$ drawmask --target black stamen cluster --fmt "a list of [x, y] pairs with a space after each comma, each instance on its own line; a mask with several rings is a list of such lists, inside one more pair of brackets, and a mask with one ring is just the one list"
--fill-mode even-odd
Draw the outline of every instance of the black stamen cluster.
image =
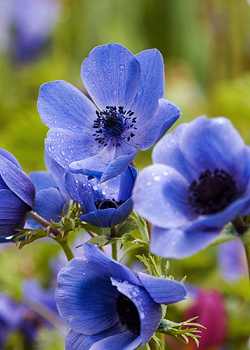
[[97, 209], [100, 210], [104, 209], [113, 208], [117, 209], [120, 205], [124, 203], [124, 201], [120, 200], [121, 201], [116, 201], [114, 198], [110, 199], [101, 198], [94, 202]]
[[[126, 130], [133, 128], [134, 130], [138, 129], [134, 126], [136, 122], [136, 117], [133, 117], [134, 113], [130, 110], [125, 112], [122, 106], [118, 106], [118, 111], [116, 106], [106, 106], [106, 110], [100, 112], [96, 111], [97, 118], [94, 122], [93, 128], [97, 129], [93, 135], [96, 141], [105, 146], [107, 146], [107, 138], [110, 137], [112, 141], [116, 137], [121, 136], [122, 139], [127, 139], [128, 142], [129, 140], [136, 135], [132, 132], [130, 132], [129, 136], [122, 135]], [[114, 142], [113, 145], [117, 147], [120, 146], [120, 142]]]
[[207, 215], [219, 212], [225, 208], [237, 198], [237, 191], [235, 182], [232, 177], [232, 176], [223, 170], [215, 169], [213, 173], [209, 170], [207, 170], [200, 174], [198, 181], [194, 180], [189, 187], [189, 191], [191, 194], [188, 198], [189, 202], [195, 210], [196, 213], [202, 215]]
[[138, 311], [136, 307], [132, 301], [124, 295], [120, 293], [117, 298], [116, 301], [116, 310], [121, 324], [126, 326], [128, 330], [132, 331], [134, 333], [139, 335], [140, 333], [140, 319]]

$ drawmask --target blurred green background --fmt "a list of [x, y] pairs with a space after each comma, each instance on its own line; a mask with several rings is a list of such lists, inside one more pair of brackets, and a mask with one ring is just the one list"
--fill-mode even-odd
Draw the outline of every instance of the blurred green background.
[[[83, 91], [80, 75], [80, 67], [83, 60], [95, 46], [113, 42], [124, 45], [135, 54], [145, 49], [156, 48], [160, 50], [164, 58], [166, 83], [166, 98], [175, 103], [183, 111], [178, 123], [187, 122], [202, 114], [209, 117], [224, 116], [231, 120], [246, 142], [250, 145], [250, 4], [245, 0], [65, 0], [60, 2], [59, 12], [52, 31], [41, 52], [32, 59], [20, 60], [12, 54], [13, 50], [4, 50], [0, 54], [0, 148], [6, 149], [15, 155], [26, 172], [45, 169], [43, 161], [43, 150], [47, 129], [40, 120], [36, 105], [40, 84], [54, 80], [66, 80]], [[172, 273], [178, 279], [188, 274], [188, 283], [206, 288], [215, 288], [221, 291], [226, 304], [229, 322], [226, 341], [224, 346], [212, 349], [228, 349], [247, 350], [250, 333], [250, 288], [245, 276], [233, 283], [227, 283], [218, 272], [217, 248], [209, 248], [189, 259], [172, 262]], [[48, 266], [49, 255], [58, 249], [45, 244], [34, 243], [32, 247], [26, 247], [13, 258], [14, 248], [2, 250], [0, 256], [3, 266], [19, 266], [2, 273], [0, 284], [2, 290], [18, 298], [18, 282], [27, 277], [35, 277], [45, 286], [49, 277]], [[138, 155], [136, 161], [139, 169], [151, 163], [151, 149]], [[43, 349], [57, 349], [54, 344], [47, 347], [43, 344]], [[172, 314], [180, 317], [180, 312], [173, 309]], [[12, 345], [7, 349], [18, 349]]]

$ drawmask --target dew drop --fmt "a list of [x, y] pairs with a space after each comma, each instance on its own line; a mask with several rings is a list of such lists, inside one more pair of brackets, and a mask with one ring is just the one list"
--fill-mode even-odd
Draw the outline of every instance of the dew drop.
[[158, 182], [162, 179], [161, 178], [160, 176], [154, 176], [154, 181]]

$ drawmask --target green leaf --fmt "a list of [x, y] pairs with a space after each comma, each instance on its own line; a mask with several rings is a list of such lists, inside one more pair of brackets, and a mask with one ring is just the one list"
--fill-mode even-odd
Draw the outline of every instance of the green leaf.
[[120, 237], [127, 233], [129, 233], [135, 231], [138, 227], [137, 223], [134, 219], [133, 217], [129, 216], [128, 218], [117, 226], [116, 231], [117, 237]]
[[133, 211], [130, 215], [130, 216], [136, 223], [140, 231], [142, 236], [142, 240], [146, 242], [149, 242], [149, 236], [147, 224], [145, 220], [137, 214], [134, 212]]
[[95, 237], [94, 237], [87, 241], [87, 243], [93, 244], [97, 244], [98, 248], [99, 247], [103, 246], [109, 243], [111, 243], [109, 239], [105, 236], [97, 236]]
[[220, 245], [220, 244], [228, 242], [233, 240], [239, 237], [232, 223], [228, 223], [230, 224], [225, 225], [223, 229], [219, 235], [217, 237], [210, 245], [211, 246]]
[[83, 223], [82, 221], [81, 226], [81, 227], [85, 229], [86, 231], [90, 231], [98, 235], [99, 236], [106, 236], [106, 237], [110, 236], [110, 228], [105, 228], [97, 227], [93, 225], [87, 223]]
[[121, 238], [121, 244], [123, 245], [127, 242], [131, 241], [135, 241], [136, 239], [137, 238], [133, 235], [129, 233], [125, 233]]

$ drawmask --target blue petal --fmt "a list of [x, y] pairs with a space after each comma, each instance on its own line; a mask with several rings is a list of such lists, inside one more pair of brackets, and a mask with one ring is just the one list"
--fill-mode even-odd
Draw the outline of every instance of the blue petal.
[[38, 110], [41, 118], [45, 125], [51, 128], [60, 128], [73, 131], [77, 133], [82, 133], [91, 129], [96, 116], [95, 112], [96, 108], [92, 102], [80, 91], [70, 84], [64, 81], [54, 81], [41, 86], [38, 99]]
[[155, 143], [161, 138], [165, 135], [165, 134], [170, 128], [178, 119], [180, 116], [181, 112], [179, 108], [175, 105], [169, 101], [165, 99], [161, 99], [160, 101], [159, 99], [159, 109], [157, 112], [156, 116], [154, 117], [158, 122], [161, 121], [161, 128], [155, 141]]
[[33, 183], [35, 187], [35, 191], [38, 192], [43, 189], [45, 189], [51, 187], [57, 187], [55, 182], [52, 177], [50, 173], [46, 171], [36, 171], [29, 174], [29, 177]]
[[0, 156], [0, 175], [6, 184], [10, 189], [12, 191], [23, 201], [31, 208], [32, 208], [35, 193], [35, 189], [33, 183], [29, 178], [21, 169], [16, 166], [10, 161], [1, 155]]
[[[80, 161], [85, 158], [91, 157], [97, 153], [102, 149], [91, 134], [83, 133], [83, 134], [72, 132], [74, 131], [59, 129], [50, 129], [47, 135], [47, 138], [45, 142], [46, 150], [49, 156], [51, 157], [63, 167], [66, 169], [69, 169], [69, 164], [76, 161]], [[81, 169], [81, 165], [79, 168]]]
[[153, 300], [145, 289], [137, 285], [131, 284], [126, 281], [122, 282], [111, 277], [112, 284], [117, 287], [118, 291], [126, 296], [133, 302], [137, 309], [139, 314], [141, 324], [140, 329], [140, 333], [143, 345], [145, 345], [151, 338], [157, 329], [161, 319], [162, 314], [162, 310], [160, 304], [154, 302]]
[[132, 190], [134, 186], [135, 179], [137, 178], [138, 173], [137, 169], [129, 165], [126, 169], [120, 176], [120, 185], [119, 192], [118, 201], [122, 200], [125, 201], [129, 198], [130, 198], [132, 194]]
[[84, 84], [88, 92], [100, 110], [105, 110], [107, 106], [122, 106], [126, 109], [130, 107], [136, 93], [140, 80], [141, 71], [139, 62], [134, 57], [131, 52], [121, 45], [115, 44], [107, 44], [109, 45], [98, 46], [91, 51], [88, 58], [83, 61], [81, 71], [81, 76]]
[[[110, 284], [110, 276], [108, 270], [105, 266], [106, 259], [99, 255], [99, 259], [95, 262], [91, 262], [77, 258], [72, 259], [65, 268], [62, 269], [58, 275], [58, 287], [56, 291], [56, 297], [57, 305], [60, 315], [69, 322], [69, 326], [75, 331], [89, 335], [97, 334], [113, 326], [119, 321], [116, 310], [116, 303], [115, 299], [118, 295], [117, 289]], [[100, 261], [105, 263], [100, 265]]]
[[117, 209], [113, 208], [109, 208], [107, 209], [97, 210], [93, 212], [88, 213], [84, 215], [81, 215], [80, 219], [92, 225], [99, 227], [111, 227], [111, 222], [112, 218], [115, 213]]
[[218, 248], [219, 264], [221, 271], [223, 277], [227, 280], [234, 280], [238, 278], [247, 272], [247, 266], [245, 258], [244, 249], [242, 242], [238, 239], [219, 245]]
[[15, 157], [9, 152], [4, 149], [0, 149], [0, 153], [3, 157], [7, 159], [20, 169], [22, 169], [19, 163]]
[[181, 301], [185, 299], [187, 293], [185, 287], [180, 283], [171, 279], [161, 278], [156, 277], [139, 272], [139, 278], [142, 284], [146, 289], [154, 301], [161, 304], [170, 304], [175, 303]]
[[185, 123], [180, 125], [173, 131], [163, 137], [156, 145], [153, 150], [152, 155], [152, 159], [154, 164], [159, 163], [167, 165], [172, 167], [179, 171], [183, 176], [187, 178], [190, 183], [197, 177], [196, 173], [194, 169], [187, 161], [184, 157], [179, 147], [179, 141], [181, 137], [182, 133], [184, 133], [186, 128], [188, 124]]
[[64, 168], [57, 163], [54, 159], [49, 156], [46, 150], [45, 151], [45, 161], [46, 167], [50, 173], [54, 180], [56, 184], [56, 187], [58, 187], [63, 198], [64, 198], [65, 202], [68, 202], [69, 198], [68, 194], [66, 191], [64, 177], [65, 172], [65, 168]]
[[119, 349], [126, 350], [133, 350], [138, 348], [142, 342], [142, 338], [131, 332], [127, 331], [125, 331], [125, 332], [108, 337], [105, 338], [93, 344], [90, 350], [115, 350]]
[[160, 164], [156, 164], [147, 167], [142, 170], [137, 179], [134, 187], [133, 194], [134, 210], [137, 212], [147, 220], [160, 227], [171, 228], [179, 227], [188, 223], [197, 217], [193, 210], [188, 203], [188, 188], [189, 184], [183, 176], [173, 168]]
[[[45, 219], [50, 222], [51, 219], [56, 222], [60, 221], [63, 209], [66, 204], [57, 188], [52, 187], [40, 191], [36, 194], [34, 202], [33, 211], [35, 212]], [[29, 217], [27, 219], [27, 225], [32, 228], [37, 228], [42, 226]]]
[[83, 246], [84, 258], [90, 262], [94, 262], [99, 264], [107, 269], [108, 269], [108, 264], [114, 259], [112, 259], [95, 246], [87, 243], [86, 242]]
[[28, 209], [29, 209], [26, 203], [22, 201], [19, 197], [9, 190], [1, 189], [0, 194], [1, 201], [0, 202], [0, 237], [2, 238], [10, 236], [19, 232], [13, 230], [15, 229], [23, 227], [27, 213]]
[[211, 228], [199, 226], [196, 227], [192, 226], [187, 229], [166, 229], [155, 226], [153, 226], [151, 233], [151, 242], [150, 249], [152, 253], [165, 258], [172, 258], [181, 259], [186, 258], [200, 251], [210, 244], [219, 234], [223, 228]]
[[140, 281], [137, 277], [135, 273], [127, 267], [113, 260], [111, 260], [108, 265], [108, 267], [110, 274], [114, 279], [122, 281], [126, 281], [132, 284], [139, 285], [141, 285]]
[[141, 71], [141, 75], [140, 84], [133, 103], [131, 109], [139, 119], [144, 121], [144, 123], [148, 121], [148, 117], [154, 115], [158, 107], [158, 100], [164, 97], [165, 91], [165, 83], [164, 70], [163, 59], [161, 54], [158, 50], [154, 49], [150, 49], [141, 52], [134, 57], [140, 62]]
[[135, 151], [131, 154], [125, 155], [125, 154], [120, 156], [110, 163], [110, 164], [103, 173], [100, 180], [102, 182], [104, 182], [122, 173], [132, 161], [135, 157], [137, 153], [137, 150], [133, 150]]
[[120, 206], [116, 210], [112, 218], [110, 223], [110, 227], [116, 226], [118, 224], [125, 220], [131, 213], [133, 209], [133, 205], [132, 198], [129, 198], [127, 201]]
[[[222, 169], [232, 176], [236, 179], [241, 176], [242, 171], [245, 167], [246, 160], [246, 150], [244, 142], [237, 131], [232, 125], [230, 121], [223, 117], [208, 119], [202, 116], [187, 124], [188, 125], [182, 134], [179, 142], [180, 146], [179, 147], [185, 158], [197, 171], [197, 177], [202, 172], [208, 170]], [[250, 172], [248, 169], [248, 176]]]

